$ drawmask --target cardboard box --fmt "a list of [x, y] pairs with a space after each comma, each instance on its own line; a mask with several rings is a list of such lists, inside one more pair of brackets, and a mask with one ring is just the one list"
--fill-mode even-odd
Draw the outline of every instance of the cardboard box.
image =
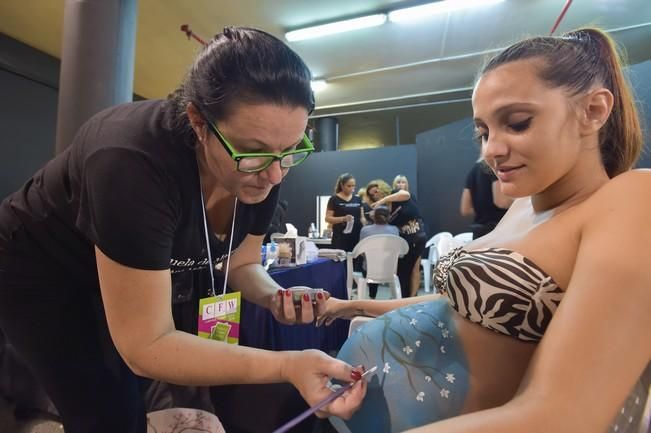
[[[301, 265], [306, 263], [306, 237], [302, 236], [291, 237], [283, 236], [279, 236], [271, 239], [278, 244], [278, 252], [279, 250], [278, 263], [281, 266]], [[286, 262], [286, 258], [282, 257], [280, 253], [281, 249], [281, 244], [286, 244], [289, 248], [291, 252], [291, 256], [289, 258], [289, 263]]]

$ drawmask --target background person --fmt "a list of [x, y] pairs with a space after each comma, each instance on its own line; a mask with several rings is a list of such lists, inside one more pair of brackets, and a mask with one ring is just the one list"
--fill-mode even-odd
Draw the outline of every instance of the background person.
[[370, 213], [372, 210], [369, 199], [366, 193], [366, 187], [363, 187], [358, 190], [357, 194], [360, 198], [362, 202], [362, 205], [364, 216], [367, 222], [368, 223], [372, 222], [371, 220]]
[[[411, 296], [415, 296], [419, 290], [421, 282], [420, 269], [420, 260], [417, 258], [414, 263], [411, 273], [410, 284], [410, 292]], [[404, 175], [399, 174], [394, 179], [392, 184], [393, 190], [404, 190], [410, 193], [410, 197], [414, 205], [418, 208], [418, 202], [414, 194], [409, 191], [409, 183], [407, 177]], [[427, 230], [423, 220], [423, 230], [426, 234]], [[425, 249], [424, 245], [421, 253], [422, 255]]]
[[648, 396], [651, 371], [651, 273], [647, 268], [651, 249], [651, 202], [642, 199], [651, 189], [651, 173], [647, 170], [631, 170], [640, 155], [643, 139], [636, 107], [613, 42], [605, 32], [584, 28], [558, 37], [534, 37], [515, 44], [494, 57], [483, 69], [472, 96], [474, 121], [484, 160], [498, 176], [502, 193], [517, 198], [495, 230], [440, 259], [433, 279], [443, 294], [395, 301], [328, 301], [328, 310], [319, 322], [365, 313], [372, 316], [391, 311], [380, 318], [367, 323], [348, 339], [338, 355], [344, 360], [384, 366], [371, 382], [361, 409], [347, 423], [351, 431], [428, 433], [521, 432], [590, 433], [637, 432]]
[[[278, 39], [260, 30], [227, 27], [200, 52], [183, 84], [168, 101], [141, 101], [110, 108], [94, 116], [82, 127], [70, 147], [47, 164], [0, 206], [0, 328], [31, 367], [59, 411], [66, 433], [146, 432], [145, 410], [136, 375], [184, 385], [292, 382], [310, 405], [329, 395], [328, 377], [350, 380], [353, 368], [318, 351], [273, 352], [225, 344], [177, 330], [171, 308], [176, 278], [192, 274], [207, 280], [213, 276], [207, 269], [228, 259], [228, 284], [250, 301], [268, 308], [284, 323], [311, 322], [315, 316], [309, 298], [295, 311], [290, 292], [279, 287], [260, 266], [260, 247], [278, 199], [278, 186], [290, 167], [302, 162], [314, 148], [304, 134], [308, 114], [314, 107], [310, 72], [301, 59]], [[345, 398], [336, 400], [327, 410], [348, 416], [360, 402], [365, 389], [361, 383]], [[317, 299], [317, 312], [325, 300]]]
[[[332, 237], [331, 246], [335, 249], [341, 249], [348, 252], [352, 251], [359, 240], [360, 231], [362, 226], [366, 221], [364, 217], [361, 198], [355, 194], [356, 181], [352, 174], [344, 173], [339, 176], [336, 182], [334, 195], [330, 197], [327, 206], [325, 221], [332, 224]], [[349, 221], [352, 221], [352, 230], [347, 233], [344, 232]]]
[[465, 187], [462, 193], [460, 204], [460, 212], [462, 216], [473, 216], [473, 223], [470, 228], [473, 234], [473, 239], [476, 239], [492, 231], [504, 215], [511, 204], [513, 200], [502, 193], [500, 189], [498, 179], [488, 166], [483, 161], [477, 161], [467, 175]]
[[386, 188], [381, 187], [381, 182], [373, 181], [367, 187], [367, 192], [373, 200], [372, 208], [383, 205], [390, 205], [391, 212], [390, 223], [398, 227], [400, 234], [407, 242], [409, 246], [409, 252], [398, 260], [398, 273], [403, 297], [416, 296], [419, 286], [411, 286], [413, 268], [418, 263], [425, 248], [427, 237], [422, 219], [417, 205], [407, 190], [393, 190], [390, 194], [385, 195]]
[[[390, 213], [389, 207], [383, 206], [378, 206], [370, 212], [372, 224], [365, 225], [361, 230], [360, 235], [360, 241], [365, 238], [370, 236], [384, 234], [389, 234], [399, 236], [399, 231], [396, 226], [388, 224]], [[368, 283], [369, 293], [369, 297], [373, 299], [376, 297], [377, 293], [378, 284], [374, 283]]]

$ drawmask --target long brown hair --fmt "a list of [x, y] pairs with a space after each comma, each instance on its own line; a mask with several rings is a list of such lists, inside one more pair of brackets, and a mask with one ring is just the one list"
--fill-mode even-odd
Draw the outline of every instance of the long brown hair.
[[623, 72], [621, 57], [616, 45], [610, 36], [601, 30], [586, 27], [557, 37], [535, 37], [516, 43], [503, 51], [488, 62], [481, 72], [482, 75], [506, 63], [520, 60], [536, 58], [542, 60], [539, 72], [541, 79], [555, 87], [564, 87], [574, 95], [588, 92], [594, 85], [606, 87], [614, 96], [614, 102], [611, 114], [599, 134], [599, 143], [602, 161], [609, 177], [613, 177], [632, 168], [639, 158], [643, 144], [643, 136], [638, 112], [629, 83]]

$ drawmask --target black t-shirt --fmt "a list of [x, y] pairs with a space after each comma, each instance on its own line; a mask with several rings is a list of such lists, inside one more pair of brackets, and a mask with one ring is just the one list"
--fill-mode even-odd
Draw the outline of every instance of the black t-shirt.
[[[97, 284], [94, 244], [110, 258], [126, 266], [148, 270], [170, 269], [173, 274], [207, 269], [206, 246], [198, 169], [194, 150], [174, 133], [171, 127], [171, 111], [166, 101], [144, 101], [112, 107], [97, 114], [82, 126], [70, 147], [48, 163], [17, 192], [8, 197], [0, 207], [0, 268], [19, 273], [31, 268], [46, 267], [48, 276]], [[233, 249], [237, 247], [248, 233], [259, 235], [265, 234], [278, 198], [277, 186], [263, 202], [255, 205], [237, 204]], [[228, 239], [222, 242], [211, 234], [211, 254], [215, 262], [223, 260], [227, 252]]]
[[339, 238], [342, 236], [350, 236], [358, 239], [362, 225], [361, 220], [361, 212], [362, 202], [360, 197], [354, 194], [349, 202], [345, 200], [336, 195], [331, 196], [327, 205], [327, 210], [332, 210], [335, 217], [342, 217], [348, 215], [352, 215], [355, 219], [352, 232], [347, 235], [342, 233], [346, 226], [346, 223], [333, 224], [333, 239]]
[[[392, 202], [391, 211], [390, 224], [400, 227], [414, 220], [419, 221], [421, 217], [419, 209], [414, 197], [412, 195], [408, 200], [400, 202]], [[396, 193], [401, 190], [393, 189], [392, 194]]]
[[474, 222], [477, 224], [497, 224], [507, 211], [494, 205], [492, 189], [492, 185], [497, 179], [493, 172], [482, 163], [476, 163], [467, 176], [466, 181], [465, 188], [469, 189], [471, 195], [473, 208], [475, 213]]

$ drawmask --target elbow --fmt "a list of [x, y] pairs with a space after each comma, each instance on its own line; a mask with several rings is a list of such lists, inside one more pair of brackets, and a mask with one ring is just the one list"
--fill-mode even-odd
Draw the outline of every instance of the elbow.
[[139, 376], [143, 377], [152, 378], [147, 372], [146, 364], [145, 366], [142, 362], [139, 362], [139, 358], [136, 354], [132, 353], [128, 350], [118, 348], [118, 352], [120, 356], [130, 370], [135, 374]]

